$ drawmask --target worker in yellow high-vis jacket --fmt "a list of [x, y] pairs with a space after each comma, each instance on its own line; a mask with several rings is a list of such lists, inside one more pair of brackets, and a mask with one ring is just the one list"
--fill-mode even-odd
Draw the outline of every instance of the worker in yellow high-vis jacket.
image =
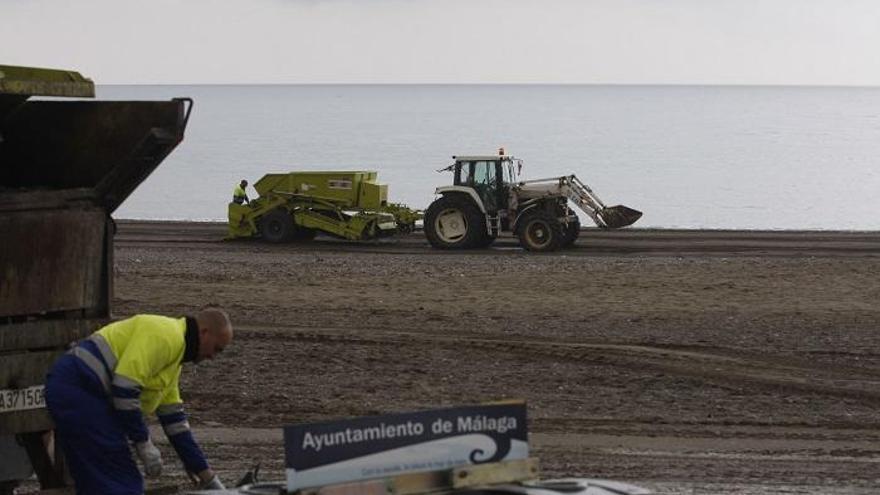
[[247, 195], [246, 190], [248, 184], [247, 180], [242, 179], [238, 185], [234, 187], [233, 196], [233, 202], [240, 205], [245, 203], [249, 203], [249, 199]]
[[189, 427], [178, 387], [182, 364], [213, 358], [229, 345], [234, 334], [228, 315], [222, 309], [210, 307], [202, 310], [194, 317], [173, 318], [155, 315], [139, 315], [107, 325], [80, 343], [56, 362], [48, 374], [45, 391], [47, 406], [56, 426], [56, 437], [66, 457], [78, 494], [143, 494], [145, 483], [128, 447], [131, 442], [147, 476], [159, 476], [162, 470], [161, 454], [152, 441], [142, 415], [156, 413], [165, 433], [188, 472], [201, 489], [223, 489], [223, 485], [208, 464]]

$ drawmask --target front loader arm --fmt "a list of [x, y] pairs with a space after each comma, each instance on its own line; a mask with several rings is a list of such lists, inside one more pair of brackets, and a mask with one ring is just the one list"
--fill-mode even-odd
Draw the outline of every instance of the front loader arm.
[[639, 211], [620, 205], [610, 207], [606, 206], [590, 187], [573, 175], [559, 177], [526, 181], [517, 184], [524, 198], [530, 198], [544, 196], [563, 196], [567, 198], [586, 214], [601, 228], [620, 228], [630, 225], [639, 219], [643, 214]]

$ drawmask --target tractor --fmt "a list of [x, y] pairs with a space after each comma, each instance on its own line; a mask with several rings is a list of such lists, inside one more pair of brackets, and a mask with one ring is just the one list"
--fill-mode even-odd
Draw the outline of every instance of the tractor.
[[424, 220], [424, 232], [430, 244], [437, 249], [461, 249], [484, 248], [492, 244], [500, 232], [512, 232], [527, 251], [547, 252], [571, 246], [579, 236], [581, 228], [579, 217], [569, 205], [569, 200], [602, 228], [620, 228], [633, 224], [643, 213], [621, 205], [607, 207], [591, 189], [574, 175], [535, 180], [519, 181], [523, 161], [504, 153], [501, 148], [498, 155], [474, 156], [452, 156], [455, 163], [437, 172], [454, 172], [453, 185], [438, 187], [435, 194], [441, 195], [426, 210]]

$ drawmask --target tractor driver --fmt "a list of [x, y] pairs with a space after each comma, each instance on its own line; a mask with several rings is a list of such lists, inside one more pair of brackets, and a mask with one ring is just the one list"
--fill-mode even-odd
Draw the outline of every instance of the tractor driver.
[[235, 187], [233, 195], [233, 202], [240, 205], [245, 203], [249, 203], [248, 197], [246, 193], [246, 188], [248, 184], [247, 180], [242, 179], [239, 185]]
[[148, 477], [160, 476], [162, 469], [161, 453], [152, 441], [142, 414], [155, 412], [170, 443], [199, 489], [224, 489], [223, 485], [210, 467], [190, 430], [178, 387], [182, 363], [212, 359], [232, 341], [232, 326], [227, 313], [217, 307], [206, 307], [194, 317], [176, 318], [154, 315], [139, 315], [104, 326], [57, 360], [48, 374], [45, 389], [46, 404], [56, 426], [56, 437], [65, 455], [78, 495], [105, 494], [144, 494], [144, 481], [131, 453], [128, 441], [132, 443]]

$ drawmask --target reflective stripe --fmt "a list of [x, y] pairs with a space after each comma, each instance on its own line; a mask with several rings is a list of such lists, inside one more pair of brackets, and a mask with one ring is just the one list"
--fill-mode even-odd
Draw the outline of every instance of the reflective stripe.
[[77, 346], [70, 351], [68, 351], [84, 362], [98, 377], [101, 382], [106, 393], [110, 394], [110, 379], [106, 369], [97, 357], [84, 348]]
[[131, 399], [115, 398], [114, 396], [113, 401], [114, 407], [118, 410], [140, 410], [141, 405], [139, 399]]
[[109, 370], [115, 370], [117, 362], [116, 356], [113, 353], [109, 344], [103, 336], [99, 334], [92, 334], [88, 339], [95, 343], [100, 352], [102, 357], [106, 363]]
[[190, 431], [190, 424], [185, 420], [183, 421], [177, 422], [166, 425], [163, 425], [163, 429], [167, 436], [171, 436]]
[[125, 376], [117, 374], [114, 374], [112, 384], [117, 387], [124, 389], [133, 390], [139, 394], [142, 389], [141, 385]]
[[162, 405], [157, 408], [156, 414], [161, 416], [164, 415], [168, 415], [182, 412], [184, 411], [184, 407], [182, 403], [178, 403], [174, 404], [168, 404]]

